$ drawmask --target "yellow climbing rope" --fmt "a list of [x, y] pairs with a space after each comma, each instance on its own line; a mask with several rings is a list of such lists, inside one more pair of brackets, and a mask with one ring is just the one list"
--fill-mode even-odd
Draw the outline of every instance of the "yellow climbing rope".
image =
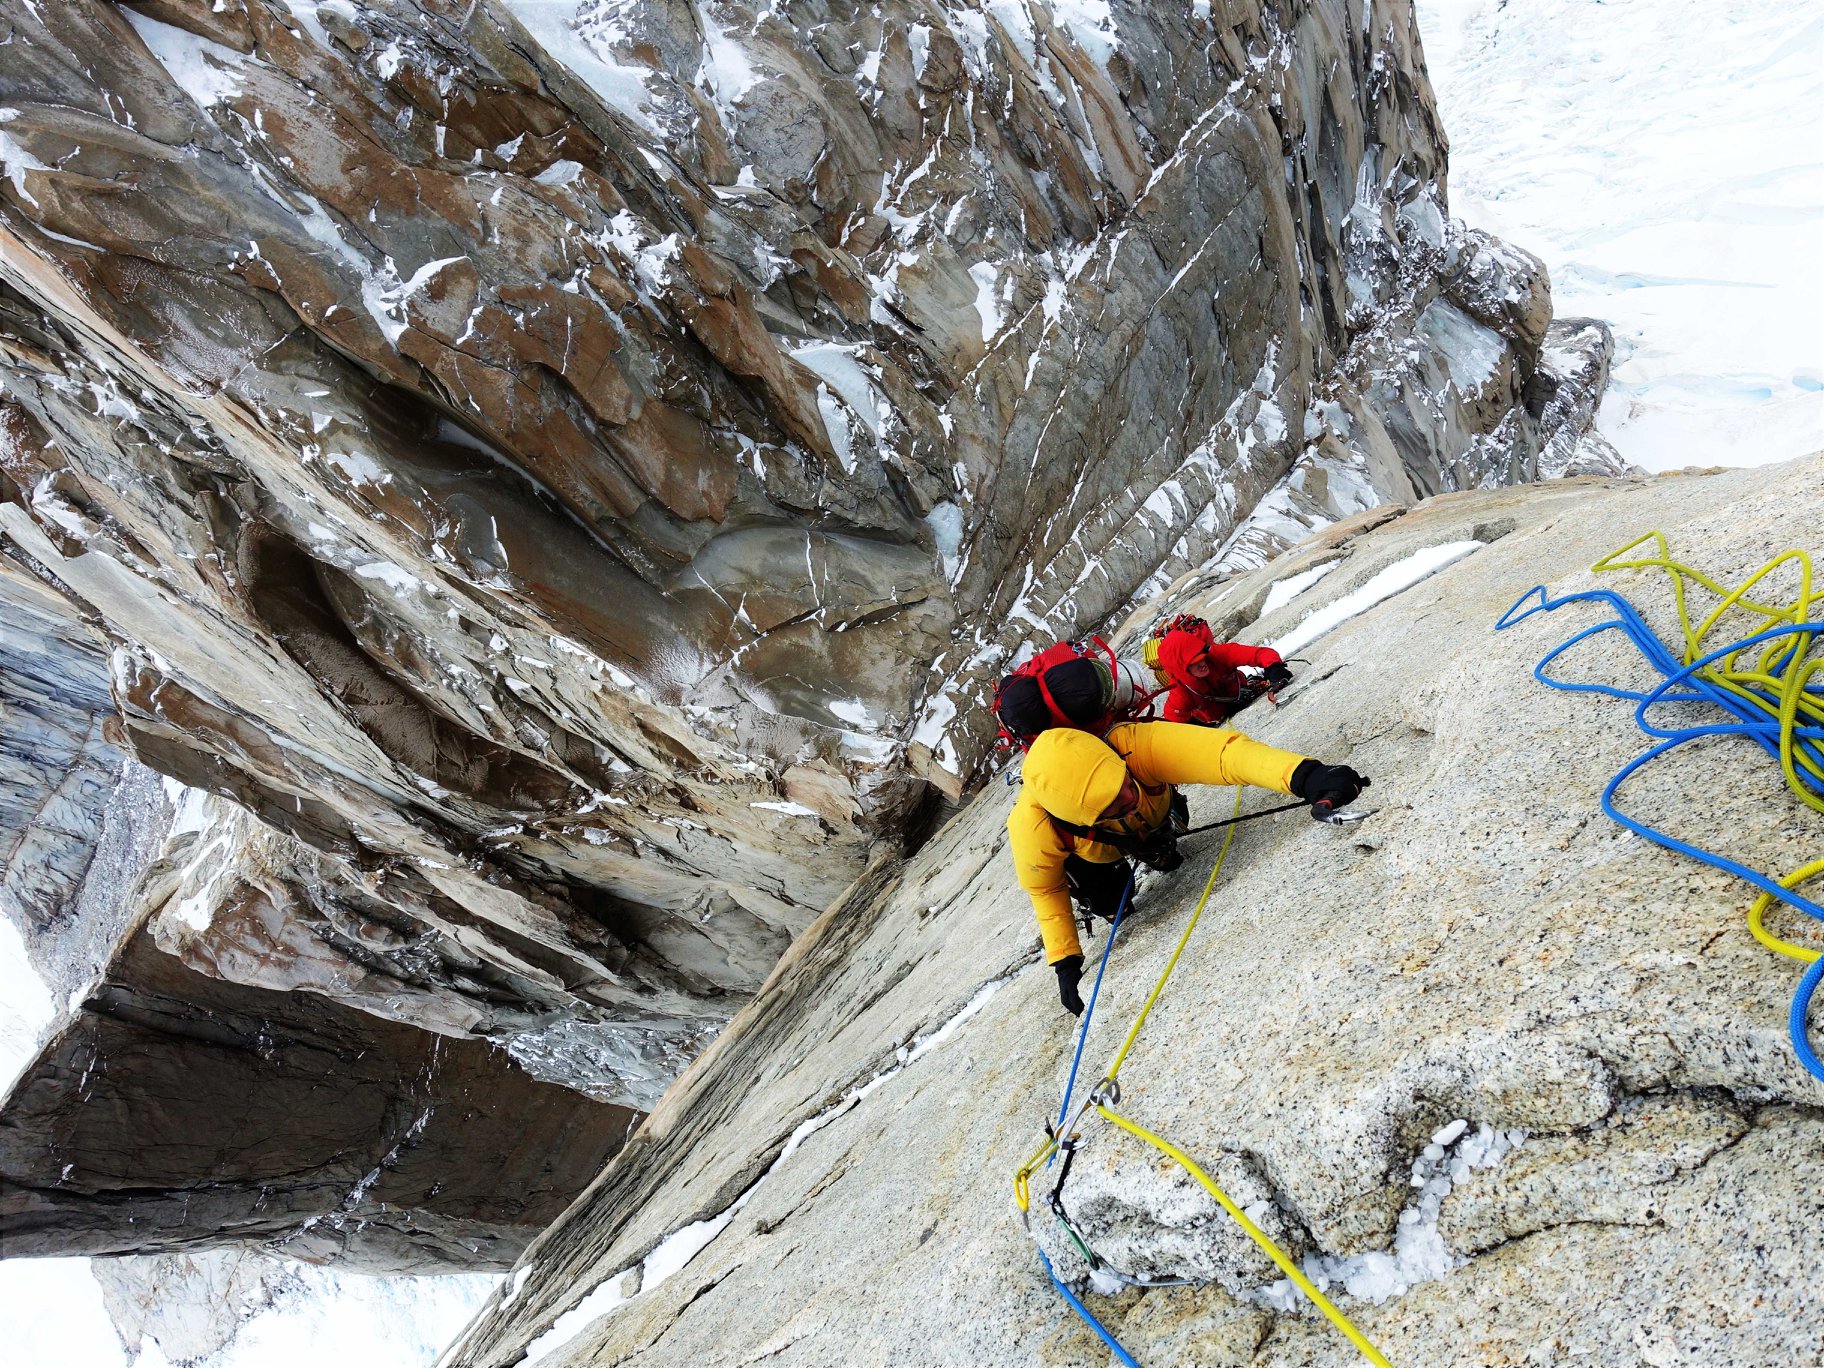
[[[1809, 963], [1818, 960], [1824, 953], [1780, 939], [1765, 929], [1763, 918], [1775, 901], [1774, 894], [1763, 892], [1750, 908], [1748, 915], [1749, 930], [1759, 942], [1777, 953]], [[1824, 858], [1803, 866], [1778, 880], [1783, 887], [1794, 889], [1807, 880], [1824, 873]]]
[[[1174, 970], [1202, 914], [1222, 868], [1237, 828], [1230, 826], [1203, 891], [1169, 960], [1128, 1033], [1104, 1078], [1115, 1078], [1149, 1014]], [[1014, 1180], [1016, 1205], [1023, 1213], [1030, 1210], [1029, 1178], [1058, 1150], [1057, 1137], [1049, 1137], [1016, 1172]], [[1238, 785], [1234, 812], [1239, 816], [1244, 790]]]
[[[1811, 555], [1800, 549], [1787, 550], [1769, 561], [1732, 591], [1688, 565], [1673, 559], [1663, 533], [1652, 531], [1594, 563], [1592, 571], [1660, 568], [1671, 578], [1687, 665], [1709, 653], [1703, 643], [1731, 607], [1759, 615], [1762, 619], [1747, 636], [1778, 627], [1795, 626], [1811, 621], [1812, 605], [1824, 602], [1824, 590], [1814, 590]], [[1824, 699], [1806, 693], [1811, 676], [1824, 670], [1824, 660], [1805, 660], [1811, 641], [1810, 633], [1765, 642], [1752, 668], [1738, 668], [1735, 654], [1694, 672], [1740, 699], [1747, 706], [1780, 722], [1780, 762], [1789, 786], [1801, 802], [1824, 813], [1824, 799], [1798, 779], [1795, 765], [1824, 780], [1824, 767], [1794, 745], [1794, 728], [1801, 712], [1812, 725], [1824, 724]], [[1776, 606], [1747, 598], [1748, 591], [1788, 562], [1799, 567], [1799, 592], [1790, 603]], [[1719, 602], [1696, 628], [1692, 626], [1686, 594], [1687, 579], [1718, 596]], [[1619, 559], [1650, 540], [1658, 553], [1629, 560]], [[1781, 701], [1777, 708], [1768, 706], [1764, 692], [1776, 693]], [[1777, 661], [1787, 655], [1788, 667], [1779, 673]]]
[[[1116, 1078], [1150, 1013], [1175, 969], [1205, 909], [1232, 843], [1237, 827], [1232, 824], [1227, 830], [1224, 840], [1205, 886], [1173, 952], [1132, 1025], [1105, 1076], [1109, 1080]], [[1234, 813], [1238, 816], [1242, 807], [1243, 789], [1238, 785]]]
[[[1218, 1204], [1376, 1368], [1392, 1368], [1388, 1361], [1333, 1303], [1332, 1304], [1279, 1246], [1252, 1221], [1202, 1168], [1177, 1146], [1114, 1111], [1101, 1098], [1107, 1085], [1115, 1081], [1151, 1012], [1175, 970], [1206, 907], [1230, 849], [1237, 827], [1230, 825], [1205, 886], [1172, 953], [1126, 1035], [1100, 1085], [1091, 1095], [1093, 1108], [1108, 1121], [1158, 1149], [1178, 1163], [1211, 1194]], [[1030, 1211], [1030, 1178], [1059, 1149], [1063, 1133], [1049, 1137], [1014, 1174], [1015, 1203], [1023, 1213]], [[1237, 786], [1234, 814], [1240, 815], [1244, 790]]]
[[1106, 1119], [1161, 1151], [1177, 1162], [1211, 1195], [1250, 1238], [1254, 1240], [1337, 1328], [1378, 1368], [1392, 1368], [1384, 1356], [1310, 1280], [1270, 1237], [1259, 1229], [1211, 1177], [1179, 1148], [1102, 1104], [1095, 1108]]
[[[1824, 591], [1814, 591], [1811, 557], [1802, 550], [1788, 551], [1768, 562], [1735, 589], [1728, 589], [1688, 565], [1673, 559], [1663, 534], [1653, 530], [1596, 562], [1593, 571], [1660, 568], [1670, 575], [1688, 667], [1709, 653], [1704, 643], [1731, 608], [1758, 615], [1762, 620], [1748, 638], [1779, 627], [1798, 627], [1814, 621], [1813, 606], [1824, 602]], [[1388, 1361], [1290, 1259], [1183, 1150], [1112, 1109], [1120, 1090], [1112, 1086], [1197, 926], [1228, 853], [1235, 829], [1231, 827], [1183, 933], [1090, 1102], [1033, 1153], [1014, 1175], [1015, 1201], [1022, 1213], [1030, 1210], [1030, 1176], [1060, 1149], [1071, 1126], [1092, 1106], [1104, 1119], [1160, 1151], [1184, 1168], [1336, 1327], [1378, 1368], [1389, 1368]], [[1824, 660], [1806, 660], [1815, 634], [1801, 631], [1768, 640], [1750, 664], [1742, 664], [1738, 650], [1692, 672], [1738, 699], [1745, 706], [1779, 723], [1779, 761], [1788, 786], [1807, 806], [1824, 813], [1824, 799], [1799, 777], [1800, 770], [1824, 781], [1824, 764], [1794, 742], [1797, 726], [1824, 726], [1824, 698], [1807, 691], [1812, 676], [1824, 671]], [[1777, 899], [1764, 891], [1747, 912], [1748, 928], [1759, 942], [1780, 954], [1812, 963], [1824, 953], [1781, 939], [1765, 929], [1764, 916]], [[1788, 563], [1798, 568], [1799, 594], [1788, 604], [1773, 604], [1749, 597], [1750, 591]], [[1694, 627], [1687, 595], [1687, 581], [1715, 594], [1717, 605]], [[1776, 882], [1788, 890], [1824, 873], [1824, 858], [1801, 866]], [[1654, 554], [1622, 559], [1650, 541]], [[1236, 812], [1240, 811], [1242, 793], [1237, 789]]]

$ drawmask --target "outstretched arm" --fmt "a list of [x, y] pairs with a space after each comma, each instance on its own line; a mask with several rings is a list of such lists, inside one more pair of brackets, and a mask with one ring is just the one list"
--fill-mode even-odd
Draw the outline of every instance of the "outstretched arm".
[[1210, 656], [1219, 663], [1231, 667], [1247, 666], [1263, 669], [1282, 662], [1282, 656], [1270, 646], [1256, 646], [1232, 643], [1217, 643], [1210, 648]]
[[1126, 756], [1131, 770], [1151, 783], [1251, 784], [1283, 793], [1292, 793], [1292, 774], [1307, 757], [1261, 743], [1231, 729], [1203, 727], [1169, 722], [1149, 722], [1116, 727], [1108, 735], [1109, 744]]

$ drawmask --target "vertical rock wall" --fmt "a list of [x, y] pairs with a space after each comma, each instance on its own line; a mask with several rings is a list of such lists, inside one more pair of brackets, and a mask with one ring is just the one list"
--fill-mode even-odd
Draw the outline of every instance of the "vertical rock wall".
[[5, 559], [0, 561], [0, 737], [0, 915], [17, 922], [30, 940], [69, 920], [99, 839], [108, 792], [125, 758], [104, 736], [105, 721], [113, 714], [102, 639], [69, 614], [68, 605]]

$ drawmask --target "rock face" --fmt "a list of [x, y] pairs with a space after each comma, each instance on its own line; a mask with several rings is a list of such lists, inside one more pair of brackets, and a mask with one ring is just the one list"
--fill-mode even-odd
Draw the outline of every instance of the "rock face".
[[[1450, 565], [1303, 646], [1298, 685], [1279, 710], [1242, 714], [1252, 735], [1371, 773], [1371, 822], [1338, 830], [1290, 813], [1239, 827], [1200, 925], [1121, 1074], [1121, 1111], [1187, 1150], [1292, 1251], [1335, 1279], [1330, 1293], [1394, 1363], [1760, 1363], [1824, 1355], [1824, 1293], [1808, 1272], [1824, 1255], [1824, 1090], [1796, 1061], [1783, 1032], [1795, 971], [1747, 935], [1744, 885], [1624, 832], [1597, 809], [1608, 776], [1642, 750], [1627, 702], [1546, 690], [1530, 674], [1544, 651], [1608, 614], [1589, 604], [1495, 634], [1494, 620], [1535, 583], [1563, 593], [1599, 584], [1628, 594], [1663, 638], [1678, 636], [1668, 588], [1656, 572], [1592, 575], [1580, 569], [1650, 527], [1722, 583], [1735, 584], [1777, 553], [1816, 538], [1792, 513], [1824, 500], [1824, 456], [1755, 470], [1654, 480], [1592, 480], [1444, 497], [1343, 522], [1268, 566], [1187, 601], [1250, 640], [1277, 638], [1419, 551], [1461, 543]], [[540, 1344], [541, 1364], [1105, 1364], [1110, 1356], [1053, 1293], [1010, 1201], [1012, 1175], [1054, 1120], [1074, 1041], [1000, 838], [1013, 790], [993, 783], [910, 860], [883, 860], [795, 945], [764, 990], [689, 1070], [587, 1194], [541, 1239], [451, 1360], [462, 1368], [507, 1366], [563, 1312], [583, 1306]], [[1110, 1125], [1087, 1122], [1065, 1201], [1091, 1242], [1131, 1272], [1199, 1284], [1098, 1296], [1044, 1203], [1055, 1170], [1035, 1178], [1031, 1232], [1142, 1363], [1349, 1365], [1357, 1352], [1318, 1316], [1284, 1309], [1270, 1264], [1176, 1167]], [[1735, 856], [1780, 872], [1816, 857], [1820, 829], [1756, 746], [1733, 737], [1659, 759], [1623, 790], [1623, 808], [1693, 840], [1736, 832]], [[1099, 1078], [1175, 944], [1220, 848], [1214, 836], [1190, 837], [1182, 870], [1145, 879], [1113, 951], [1081, 1077]], [[1640, 687], [1644, 667], [1612, 634], [1589, 639], [1556, 664], [1559, 676]], [[720, 1232], [680, 1270], [672, 1246], [622, 1286], [648, 1284], [610, 1316], [598, 1291], [693, 1221]], [[1228, 792], [1192, 789], [1194, 822], [1229, 815]], [[1781, 933], [1820, 940], [1795, 914]], [[1798, 592], [1790, 568], [1769, 596]]]
[[621, 1144], [637, 1115], [534, 1080], [493, 1047], [377, 1020], [313, 992], [275, 993], [197, 974], [157, 949], [144, 930], [131, 938], [81, 1006], [17, 1083], [0, 1114], [0, 1235], [10, 1256], [165, 1253], [222, 1244], [255, 1245], [314, 1263], [334, 1259], [359, 1269], [414, 1272], [506, 1266]]
[[[78, 916], [77, 902], [106, 827], [110, 791], [126, 759], [103, 734], [112, 710], [102, 639], [69, 614], [68, 603], [0, 556], [0, 833], [0, 914], [19, 925], [28, 942], [38, 943], [75, 923], [93, 925], [98, 919]], [[85, 946], [63, 945], [34, 957], [46, 968], [100, 960]], [[118, 924], [97, 927], [104, 959]], [[57, 986], [70, 987], [68, 974], [51, 971]]]
[[[866, 867], [882, 834], [917, 833], [986, 753], [977, 693], [1027, 640], [1086, 629], [1225, 548], [1239, 565], [1375, 501], [1538, 477], [1578, 443], [1591, 350], [1560, 376], [1545, 275], [1531, 257], [1447, 222], [1440, 132], [1406, 2], [948, 6], [526, 5], [487, 0], [0, 1], [0, 381], [0, 536], [9, 626], [56, 609], [85, 652], [106, 652], [120, 742], [148, 767], [241, 805], [250, 894], [219, 934], [176, 947], [204, 972], [500, 1041], [542, 1072], [641, 1107], [762, 982], [781, 950]], [[80, 808], [33, 839], [100, 822], [99, 696], [91, 685], [37, 730], [81, 764], [38, 764], [27, 809]]]

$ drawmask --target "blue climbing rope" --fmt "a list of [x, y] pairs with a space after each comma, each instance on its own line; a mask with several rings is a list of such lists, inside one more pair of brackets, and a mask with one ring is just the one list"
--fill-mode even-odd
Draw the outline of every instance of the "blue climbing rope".
[[1078, 1315], [1101, 1339], [1125, 1368], [1141, 1368], [1136, 1360], [1118, 1343], [1114, 1337], [1057, 1276], [1047, 1255], [1042, 1248], [1037, 1251], [1043, 1267], [1054, 1286]]
[[[1681, 840], [1623, 813], [1614, 802], [1617, 791], [1631, 775], [1658, 757], [1692, 741], [1709, 736], [1748, 736], [1778, 761], [1783, 757], [1782, 741], [1812, 763], [1788, 773], [1812, 791], [1824, 793], [1824, 783], [1815, 776], [1824, 770], [1824, 727], [1797, 725], [1780, 717], [1781, 698], [1742, 682], [1735, 686], [1761, 702], [1761, 707], [1699, 675], [1701, 670], [1755, 645], [1785, 637], [1800, 638], [1781, 656], [1782, 668], [1788, 668], [1824, 630], [1824, 622], [1802, 622], [1769, 628], [1686, 663], [1672, 653], [1625, 598], [1610, 590], [1592, 590], [1551, 598], [1542, 584], [1522, 595], [1497, 621], [1494, 630], [1504, 630], [1540, 612], [1592, 600], [1613, 607], [1619, 617], [1581, 630], [1542, 656], [1532, 673], [1544, 684], [1562, 691], [1598, 693], [1634, 702], [1637, 727], [1660, 742], [1622, 767], [1609, 781], [1601, 796], [1602, 811], [1623, 827], [1656, 843], [1734, 875], [1793, 908], [1824, 922], [1824, 906], [1736, 860]], [[1577, 643], [1604, 631], [1621, 631], [1663, 678], [1645, 693], [1605, 684], [1551, 678], [1546, 667]], [[1808, 1009], [1824, 975], [1824, 959], [1819, 959], [1803, 974], [1789, 1014], [1788, 1027], [1797, 1058], [1812, 1075], [1824, 1080], [1824, 1063], [1808, 1041]], [[1673, 728], [1652, 723], [1647, 714], [1652, 707], [1668, 703], [1704, 703], [1716, 706], [1740, 721]], [[1824, 693], [1824, 685], [1803, 685], [1801, 693]]]
[[[1134, 875], [1130, 864], [1128, 878], [1106, 940], [1089, 1000], [1079, 1025], [1078, 1041], [1063, 1096], [1057, 1125], [1060, 1133], [1065, 1124], [1083, 1051], [1111, 950], [1135, 882]], [[1055, 1150], [1047, 1161], [1047, 1167], [1056, 1160]]]
[[1788, 1028], [1801, 1062], [1816, 1077], [1824, 1080], [1824, 1062], [1809, 1044], [1806, 1022], [1811, 1003], [1824, 977], [1824, 956], [1811, 963], [1801, 980], [1789, 1013]]

